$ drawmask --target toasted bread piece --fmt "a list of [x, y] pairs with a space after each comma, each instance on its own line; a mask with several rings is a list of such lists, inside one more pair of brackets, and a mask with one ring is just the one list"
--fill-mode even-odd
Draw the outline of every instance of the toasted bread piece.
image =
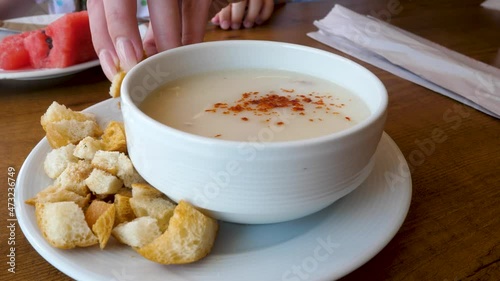
[[132, 197], [136, 198], [143, 197], [153, 198], [157, 198], [165, 196], [164, 194], [152, 186], [146, 183], [135, 183], [133, 184], [132, 185]]
[[100, 135], [101, 131], [99, 130], [95, 121], [90, 121], [63, 120], [47, 124], [46, 136], [50, 144], [53, 148], [57, 148], [71, 143], [75, 144], [84, 138], [88, 136], [96, 137]]
[[100, 248], [103, 249], [106, 245], [111, 235], [115, 220], [115, 208], [114, 204], [101, 201], [95, 199], [90, 205], [85, 212], [85, 219], [88, 225], [92, 230], [99, 240]]
[[87, 186], [93, 193], [103, 195], [115, 194], [120, 190], [123, 185], [123, 183], [120, 179], [113, 175], [105, 171], [98, 169], [93, 169], [89, 176], [84, 181]]
[[25, 203], [35, 206], [37, 202], [38, 203], [61, 202], [67, 202], [67, 201], [76, 203], [81, 209], [86, 208], [89, 204], [91, 197], [90, 193], [84, 196], [80, 195], [76, 193], [65, 189], [59, 186], [50, 186], [39, 192], [36, 196], [25, 201]]
[[67, 167], [68, 163], [73, 162], [77, 162], [78, 158], [73, 155], [75, 148], [75, 144], [68, 144], [68, 145], [60, 147], [49, 152], [46, 157], [44, 161], [44, 168], [45, 172], [50, 178], [54, 179], [58, 177]]
[[120, 152], [114, 151], [108, 151], [100, 150], [95, 153], [94, 157], [91, 162], [92, 166], [99, 169], [107, 172], [113, 175], [117, 175], [118, 171], [118, 159], [120, 155]]
[[41, 118], [41, 123], [49, 143], [54, 149], [71, 143], [75, 144], [87, 136], [97, 137], [101, 135], [102, 131], [96, 121], [94, 115], [86, 113], [71, 111], [73, 110], [67, 108], [63, 105], [58, 104], [57, 102], [53, 102], [46, 112]]
[[76, 146], [73, 152], [73, 155], [78, 158], [90, 161], [93, 159], [96, 152], [97, 151], [102, 149], [102, 147], [101, 143], [98, 139], [88, 136], [81, 140]]
[[117, 176], [123, 181], [125, 186], [129, 188], [131, 188], [133, 183], [145, 183], [145, 181], [142, 177], [136, 170], [133, 165], [129, 157], [125, 154], [121, 153], [118, 158], [118, 167]]
[[126, 187], [130, 188], [133, 183], [141, 183], [145, 182], [143, 178], [138, 174], [128, 156], [123, 153], [116, 151], [108, 151], [100, 150], [95, 153], [94, 157], [91, 162], [94, 167], [100, 169], [109, 173], [116, 176], [121, 179]]
[[167, 199], [159, 197], [160, 198], [138, 197], [132, 197], [130, 200], [130, 204], [134, 213], [136, 217], [149, 216], [154, 218], [158, 221], [158, 225], [161, 232], [164, 232], [167, 228], [170, 220], [173, 214], [176, 204]]
[[41, 124], [43, 129], [46, 130], [47, 125], [50, 123], [59, 121], [64, 120], [74, 120], [83, 122], [88, 120], [92, 121], [96, 121], [95, 117], [93, 114], [81, 112], [77, 112], [70, 109], [65, 106], [58, 103], [54, 101], [47, 110], [41, 118]]
[[115, 219], [115, 225], [116, 225], [134, 220], [136, 217], [132, 208], [130, 204], [130, 197], [119, 194], [116, 194], [114, 198], [114, 203], [116, 212]]
[[214, 219], [207, 216], [185, 201], [180, 201], [175, 209], [174, 214], [170, 221], [168, 228], [162, 235], [150, 243], [136, 250], [143, 256], [150, 260], [163, 264], [183, 264], [196, 261], [206, 256], [211, 250], [215, 240], [218, 229], [218, 222]]
[[56, 202], [54, 203], [37, 203], [35, 207], [35, 212], [38, 225], [44, 237], [52, 246], [63, 249], [68, 249], [78, 247], [85, 247], [97, 244], [98, 240], [86, 223], [83, 211], [78, 205], [73, 202]]
[[125, 153], [127, 152], [127, 147], [125, 131], [123, 122], [111, 121], [107, 126], [104, 131], [103, 135], [101, 137], [101, 142], [104, 150], [109, 151], [117, 151]]
[[111, 97], [115, 98], [120, 97], [120, 93], [121, 85], [126, 73], [123, 71], [119, 71], [114, 75], [111, 86], [110, 87], [109, 93]]
[[91, 165], [88, 161], [80, 160], [75, 163], [69, 163], [66, 168], [61, 174], [55, 181], [54, 184], [63, 188], [67, 190], [72, 191], [82, 196], [86, 196], [89, 192], [89, 190], [84, 180], [89, 176], [93, 169]]
[[132, 197], [132, 191], [131, 189], [126, 187], [122, 187], [116, 194], [118, 194], [123, 196]]
[[120, 242], [128, 245], [135, 248], [140, 248], [154, 240], [161, 235], [156, 219], [146, 216], [144, 217], [137, 218], [131, 221], [120, 224], [113, 229], [112, 233], [115, 238]]

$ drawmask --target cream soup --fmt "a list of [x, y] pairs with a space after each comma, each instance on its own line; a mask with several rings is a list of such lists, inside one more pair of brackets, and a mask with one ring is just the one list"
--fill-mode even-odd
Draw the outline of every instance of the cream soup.
[[145, 99], [140, 106], [141, 110], [154, 119], [176, 129], [202, 136], [227, 140], [269, 142], [298, 140], [328, 135], [351, 127], [370, 116], [370, 110], [360, 98], [340, 86], [329, 81], [298, 73], [280, 70], [249, 69], [222, 71], [198, 74], [170, 82], [158, 88]]

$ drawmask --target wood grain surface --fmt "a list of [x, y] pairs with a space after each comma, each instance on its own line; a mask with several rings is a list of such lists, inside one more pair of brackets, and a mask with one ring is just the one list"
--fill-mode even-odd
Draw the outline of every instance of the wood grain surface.
[[[411, 167], [413, 186], [413, 198], [407, 218], [398, 233], [383, 250], [367, 263], [346, 276], [341, 280], [500, 280], [500, 121], [434, 92], [355, 59], [309, 38], [306, 33], [314, 30], [313, 21], [324, 17], [337, 2], [359, 13], [377, 15], [397, 26], [485, 63], [500, 66], [500, 12], [479, 7], [480, 1], [440, 1], [346, 0], [287, 4], [278, 6], [272, 19], [265, 25], [249, 30], [223, 31], [212, 26], [208, 27], [206, 40], [248, 39], [270, 40], [295, 43], [323, 49], [355, 60], [376, 74], [387, 88], [390, 96], [386, 131], [399, 146]], [[109, 98], [107, 91], [110, 85], [99, 67], [95, 67], [73, 76], [46, 81], [32, 82], [0, 81], [0, 206], [0, 280], [72, 280], [47, 262], [32, 248], [17, 225], [15, 232], [16, 274], [8, 272], [9, 237], [8, 222], [8, 167], [12, 167], [18, 172], [26, 157], [44, 135], [39, 119], [53, 100], [78, 111]], [[387, 13], [391, 5], [399, 5], [398, 13]], [[432, 137], [440, 134], [439, 141]]]

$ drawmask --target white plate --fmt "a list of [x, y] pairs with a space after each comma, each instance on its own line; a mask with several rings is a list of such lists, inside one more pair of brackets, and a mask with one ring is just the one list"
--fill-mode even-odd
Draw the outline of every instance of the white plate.
[[[13, 70], [9, 71], [0, 69], [0, 80], [4, 79], [19, 80], [36, 80], [56, 78], [58, 77], [70, 75], [99, 65], [99, 59], [63, 68], [37, 69], [28, 68], [20, 70]], [[28, 24], [47, 25], [62, 16], [62, 14], [55, 15], [42, 15], [27, 17], [6, 20], [5, 22], [11, 22]], [[8, 34], [0, 35], [0, 40]]]
[[[37, 227], [33, 207], [22, 203], [52, 182], [44, 173], [42, 165], [45, 155], [51, 150], [47, 140], [43, 139], [29, 155], [19, 173], [16, 190], [16, 213], [21, 228], [26, 237], [38, 253], [59, 270], [77, 280], [243, 280], [330, 280], [340, 278], [362, 265], [378, 253], [394, 236], [403, 222], [409, 208], [411, 197], [411, 177], [403, 173], [408, 170], [408, 166], [397, 146], [388, 135], [384, 133], [376, 154], [376, 163], [373, 171], [366, 181], [353, 192], [320, 212], [304, 218], [280, 224], [262, 225], [242, 225], [222, 223], [213, 251], [208, 257], [196, 263], [178, 266], [165, 266], [148, 261], [126, 246], [113, 241], [103, 251], [96, 247], [67, 250], [61, 250], [51, 247], [43, 238]], [[102, 125], [112, 120], [122, 120], [117, 100], [109, 99], [85, 110], [95, 114]]]

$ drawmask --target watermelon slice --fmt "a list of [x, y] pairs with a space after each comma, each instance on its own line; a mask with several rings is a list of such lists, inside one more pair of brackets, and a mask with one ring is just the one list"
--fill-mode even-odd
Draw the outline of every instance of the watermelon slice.
[[0, 69], [13, 70], [22, 68], [30, 66], [30, 58], [28, 53], [24, 46], [24, 38], [29, 35], [29, 32], [25, 32], [27, 33], [12, 35], [4, 38], [2, 42], [0, 42]]
[[31, 66], [35, 68], [42, 68], [46, 67], [47, 63], [47, 58], [50, 52], [51, 46], [49, 45], [50, 41], [44, 30], [37, 30], [28, 35], [24, 40], [24, 44], [25, 48], [29, 54], [30, 62]]
[[98, 58], [93, 48], [87, 11], [84, 11], [67, 14], [48, 25], [45, 29], [41, 29], [7, 37], [0, 44], [0, 68], [7, 70], [14, 70], [30, 66], [34, 68], [62, 68], [92, 60]]
[[52, 41], [52, 48], [49, 54], [47, 63], [45, 67], [54, 68], [60, 68], [69, 66], [88, 61], [97, 58], [96, 54], [93, 47], [92, 42], [88, 15], [87, 11], [82, 11], [68, 14], [51, 23], [46, 29], [46, 34]]

